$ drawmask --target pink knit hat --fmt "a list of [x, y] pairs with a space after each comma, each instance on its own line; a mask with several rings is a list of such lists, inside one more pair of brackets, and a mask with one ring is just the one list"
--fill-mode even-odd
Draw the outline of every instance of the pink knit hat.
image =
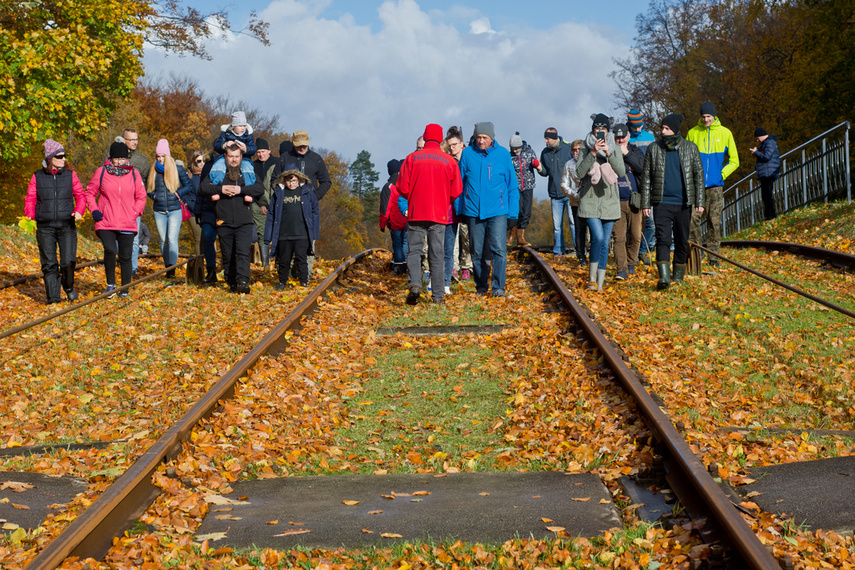
[[51, 139], [47, 139], [44, 143], [44, 149], [45, 159], [49, 160], [58, 154], [66, 152], [61, 144]]
[[168, 141], [165, 139], [160, 139], [157, 143], [155, 151], [155, 155], [165, 155], [169, 156], [171, 155]]

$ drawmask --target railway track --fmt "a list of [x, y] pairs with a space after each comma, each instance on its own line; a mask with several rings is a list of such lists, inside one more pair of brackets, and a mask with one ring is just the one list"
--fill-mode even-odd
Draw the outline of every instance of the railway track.
[[[93, 505], [77, 518], [32, 561], [29, 568], [54, 568], [69, 556], [103, 556], [115, 536], [132, 524], [160, 492], [152, 483], [152, 475], [161, 463], [175, 458], [187, 441], [194, 427], [233, 394], [235, 383], [246, 375], [262, 358], [280, 353], [288, 346], [288, 337], [306, 313], [317, 305], [329, 288], [333, 287], [343, 273], [371, 253], [364, 252], [347, 261], [332, 275], [326, 279], [287, 317], [274, 328], [191, 409], [97, 499]], [[634, 372], [627, 367], [622, 358], [551, 268], [532, 250], [526, 250], [533, 263], [538, 266], [550, 288], [555, 290], [563, 303], [573, 313], [573, 319], [643, 414], [645, 423], [658, 444], [657, 449], [665, 452], [664, 465], [671, 487], [682, 494], [684, 502], [706, 510], [716, 522], [720, 539], [732, 556], [753, 568], [775, 568], [778, 564], [745, 523], [739, 512], [721, 490], [675, 428], [652, 399]], [[350, 287], [360, 288], [351, 282]]]

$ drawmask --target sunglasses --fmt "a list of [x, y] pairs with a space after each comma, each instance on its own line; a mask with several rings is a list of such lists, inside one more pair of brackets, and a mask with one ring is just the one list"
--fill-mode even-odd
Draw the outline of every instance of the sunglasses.
[[63, 160], [66, 158], [66, 154], [56, 154], [58, 155], [54, 155], [53, 159], [54, 158], [58, 159]]
[[203, 164], [204, 160], [201, 158], [197, 158], [195, 161], [196, 164]]

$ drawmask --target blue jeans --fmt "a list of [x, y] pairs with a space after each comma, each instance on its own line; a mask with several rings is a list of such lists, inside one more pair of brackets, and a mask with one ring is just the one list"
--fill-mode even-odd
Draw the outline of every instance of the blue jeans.
[[[507, 215], [502, 215], [486, 219], [481, 219], [473, 217], [468, 217], [470, 248], [476, 292], [483, 294], [488, 291], [490, 285], [494, 296], [504, 296], [506, 279], [506, 251]], [[490, 251], [492, 255], [492, 261], [490, 265], [487, 264], [486, 251]], [[490, 279], [492, 268], [492, 281]]]
[[407, 230], [403, 229], [404, 230], [390, 230], [393, 250], [393, 263], [406, 263], [406, 257], [408, 253]]
[[134, 237], [132, 255], [132, 271], [135, 272], [138, 270], [139, 244], [139, 238], [141, 223], [141, 217], [137, 217], [137, 232]]
[[445, 286], [449, 287], [452, 280], [452, 274], [454, 266], [454, 248], [457, 237], [458, 227], [458, 223], [447, 224], [445, 231], [444, 254], [444, 267], [445, 273], [444, 278]]
[[201, 224], [202, 234], [202, 248], [204, 255], [207, 270], [215, 270], [217, 261], [216, 256], [216, 245], [217, 233], [216, 226], [212, 224], [203, 223]]
[[569, 198], [565, 197], [558, 199], [551, 198], [554, 247], [552, 252], [557, 255], [562, 255], [566, 253], [566, 247], [563, 229], [565, 215], [567, 217], [570, 229], [571, 237], [573, 241], [573, 221], [570, 210]]
[[176, 264], [178, 259], [178, 253], [179, 249], [178, 242], [179, 234], [182, 221], [182, 211], [180, 209], [169, 212], [154, 212], [154, 216], [157, 229], [160, 239], [160, 244], [165, 266], [168, 267]]
[[610, 237], [616, 220], [603, 220], [596, 218], [587, 218], [586, 221], [591, 234], [591, 242], [589, 260], [592, 263], [598, 263], [598, 269], [606, 269]]

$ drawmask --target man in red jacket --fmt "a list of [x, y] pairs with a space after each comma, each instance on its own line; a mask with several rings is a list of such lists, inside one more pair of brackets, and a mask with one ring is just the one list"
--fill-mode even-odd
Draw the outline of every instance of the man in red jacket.
[[439, 124], [428, 124], [424, 132], [425, 147], [407, 156], [399, 172], [397, 190], [408, 202], [407, 214], [408, 224], [407, 240], [410, 247], [407, 257], [409, 284], [409, 293], [405, 302], [411, 305], [417, 305], [421, 291], [421, 248], [416, 244], [422, 244], [427, 235], [428, 247], [428, 259], [431, 279], [432, 299], [434, 303], [441, 304], [444, 296], [444, 248], [445, 226], [451, 222], [451, 202], [462, 193], [462, 185], [458, 163], [440, 149], [444, 131]]

